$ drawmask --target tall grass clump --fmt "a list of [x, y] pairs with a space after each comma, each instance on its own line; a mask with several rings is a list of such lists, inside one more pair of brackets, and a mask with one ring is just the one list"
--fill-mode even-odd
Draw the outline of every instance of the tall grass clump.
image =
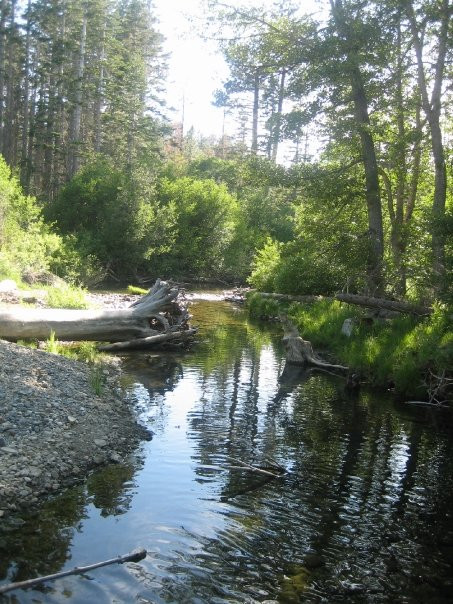
[[90, 307], [90, 304], [86, 298], [86, 291], [82, 288], [67, 285], [62, 287], [49, 288], [47, 295], [47, 305], [51, 308], [74, 309], [86, 309]]
[[271, 298], [262, 297], [259, 292], [253, 292], [248, 294], [247, 295], [247, 308], [251, 317], [259, 319], [268, 319], [277, 317], [279, 313], [286, 312], [288, 305]]

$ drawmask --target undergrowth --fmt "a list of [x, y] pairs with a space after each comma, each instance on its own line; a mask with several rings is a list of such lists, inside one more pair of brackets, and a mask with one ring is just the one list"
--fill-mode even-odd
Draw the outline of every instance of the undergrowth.
[[48, 289], [46, 304], [51, 308], [74, 309], [86, 309], [90, 307], [90, 303], [86, 300], [86, 290], [78, 287], [73, 287], [68, 285], [63, 287], [53, 287]]
[[[426, 393], [426, 385], [424, 381], [430, 373], [439, 375], [443, 372], [451, 372], [453, 365], [453, 334], [450, 317], [451, 311], [440, 305], [436, 306], [432, 315], [422, 319], [406, 316], [390, 320], [377, 320], [370, 322], [364, 318], [365, 313], [358, 308], [335, 301], [320, 301], [310, 304], [293, 303], [289, 304], [282, 304], [275, 300], [261, 297], [257, 292], [248, 296], [247, 303], [250, 314], [256, 317], [270, 316], [275, 317], [284, 311], [297, 326], [303, 338], [311, 341], [315, 348], [330, 353], [339, 361], [362, 375], [374, 385], [383, 388], [393, 387], [399, 396], [422, 398]], [[341, 333], [343, 322], [348, 318], [354, 319], [354, 329], [350, 338]]]

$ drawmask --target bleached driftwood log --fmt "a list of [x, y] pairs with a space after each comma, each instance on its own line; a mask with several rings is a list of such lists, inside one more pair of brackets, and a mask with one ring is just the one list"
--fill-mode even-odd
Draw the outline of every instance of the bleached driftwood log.
[[347, 372], [348, 368], [344, 366], [328, 363], [322, 360], [314, 353], [311, 342], [304, 340], [300, 335], [296, 326], [285, 316], [281, 314], [280, 318], [284, 331], [284, 335], [282, 341], [284, 345], [286, 354], [286, 361], [291, 364], [302, 365], [311, 365], [328, 370], [334, 370], [343, 372]]
[[112, 342], [138, 341], [148, 338], [159, 336], [158, 342], [175, 338], [174, 332], [187, 330], [189, 316], [184, 304], [178, 304], [177, 299], [180, 289], [158, 279], [150, 291], [128, 308], [117, 310], [78, 310], [56, 309], [30, 309], [20, 308], [0, 312], [0, 338], [12, 341], [23, 339], [31, 339], [46, 340], [53, 332], [58, 340], [80, 341], [85, 340]]

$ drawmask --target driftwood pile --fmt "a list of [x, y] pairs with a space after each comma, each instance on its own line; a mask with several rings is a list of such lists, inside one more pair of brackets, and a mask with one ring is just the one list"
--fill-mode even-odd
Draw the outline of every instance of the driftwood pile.
[[152, 288], [141, 298], [126, 309], [112, 310], [93, 310], [37, 309], [16, 308], [12, 310], [0, 311], [0, 338], [11, 341], [24, 339], [47, 340], [53, 332], [55, 339], [63, 341], [75, 341], [88, 340], [106, 343], [99, 346], [99, 350], [112, 351], [136, 348], [146, 348], [170, 342], [183, 345], [193, 338], [197, 331], [188, 324], [190, 317], [182, 291], [176, 286], [158, 279]]

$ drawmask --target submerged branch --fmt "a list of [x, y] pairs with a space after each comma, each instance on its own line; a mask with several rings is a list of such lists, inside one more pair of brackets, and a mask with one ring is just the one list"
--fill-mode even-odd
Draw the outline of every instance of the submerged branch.
[[86, 572], [105, 566], [115, 564], [122, 564], [126, 562], [138, 562], [142, 560], [146, 557], [147, 553], [146, 549], [139, 549], [127, 554], [118, 556], [104, 561], [81, 567], [76, 567], [73, 569], [56, 573], [27, 580], [11, 583], [0, 587], [0, 594], [2, 594], [13, 590], [27, 588], [36, 586], [48, 581], [54, 580], [72, 575], [84, 574]]

